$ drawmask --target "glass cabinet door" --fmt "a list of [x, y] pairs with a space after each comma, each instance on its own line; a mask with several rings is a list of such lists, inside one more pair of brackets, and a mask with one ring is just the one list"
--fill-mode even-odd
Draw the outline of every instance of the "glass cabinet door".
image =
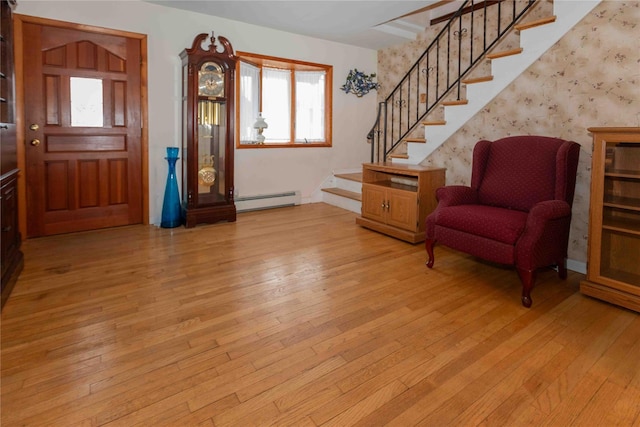
[[601, 260], [600, 265], [600, 276], [640, 287], [640, 142], [618, 142], [604, 141], [604, 175], [602, 209], [602, 233], [600, 245]]

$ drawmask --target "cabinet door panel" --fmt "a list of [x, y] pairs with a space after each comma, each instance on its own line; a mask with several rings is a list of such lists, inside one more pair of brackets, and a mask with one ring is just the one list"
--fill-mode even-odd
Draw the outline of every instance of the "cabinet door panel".
[[388, 190], [387, 193], [389, 207], [387, 213], [387, 224], [413, 231], [417, 229], [417, 197], [415, 193], [406, 191]]
[[386, 210], [382, 207], [386, 202], [384, 189], [378, 186], [366, 184], [362, 184], [362, 215], [363, 217], [379, 221], [384, 223]]

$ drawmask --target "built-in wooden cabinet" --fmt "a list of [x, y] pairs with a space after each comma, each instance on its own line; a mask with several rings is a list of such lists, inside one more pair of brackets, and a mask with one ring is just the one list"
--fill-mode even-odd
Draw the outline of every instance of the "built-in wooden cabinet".
[[393, 237], [413, 243], [424, 241], [425, 237], [425, 219], [437, 206], [435, 195], [436, 189], [445, 185], [445, 168], [427, 168], [422, 166], [385, 163], [369, 163], [363, 165], [362, 190], [362, 215], [356, 219], [356, 223], [364, 227], [387, 234]]
[[640, 128], [618, 128], [588, 128], [593, 136], [593, 146], [588, 258], [587, 277], [580, 287], [582, 293], [640, 312]]
[[19, 171], [17, 167], [15, 110], [14, 96], [15, 92], [14, 71], [12, 9], [15, 5], [15, 1], [2, 0], [0, 6], [0, 15], [1, 19], [0, 28], [0, 214], [1, 218], [0, 231], [1, 287], [1, 303], [3, 307], [23, 267], [23, 255], [20, 250], [21, 238], [18, 227], [17, 180]]

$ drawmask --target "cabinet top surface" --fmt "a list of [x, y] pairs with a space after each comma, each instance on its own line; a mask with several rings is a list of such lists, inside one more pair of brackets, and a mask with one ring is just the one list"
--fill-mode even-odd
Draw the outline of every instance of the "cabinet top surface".
[[587, 130], [594, 133], [636, 133], [640, 132], [640, 127], [589, 127]]

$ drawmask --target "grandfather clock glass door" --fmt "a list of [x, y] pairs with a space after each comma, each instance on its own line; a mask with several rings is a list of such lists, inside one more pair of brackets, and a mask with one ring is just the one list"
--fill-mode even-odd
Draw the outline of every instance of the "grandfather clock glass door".
[[[223, 37], [210, 37], [206, 34], [199, 34], [194, 40], [192, 47], [181, 52], [183, 67], [183, 205], [185, 225], [189, 228], [201, 223], [212, 223], [220, 221], [236, 221], [236, 212], [233, 196], [233, 162], [234, 78], [236, 57], [228, 40]], [[221, 49], [217, 42], [221, 43]]]
[[224, 102], [205, 100], [199, 100], [198, 105], [198, 203], [209, 204], [226, 201], [225, 184], [225, 174], [224, 163], [219, 161], [226, 157], [225, 149], [226, 125], [226, 107]]

